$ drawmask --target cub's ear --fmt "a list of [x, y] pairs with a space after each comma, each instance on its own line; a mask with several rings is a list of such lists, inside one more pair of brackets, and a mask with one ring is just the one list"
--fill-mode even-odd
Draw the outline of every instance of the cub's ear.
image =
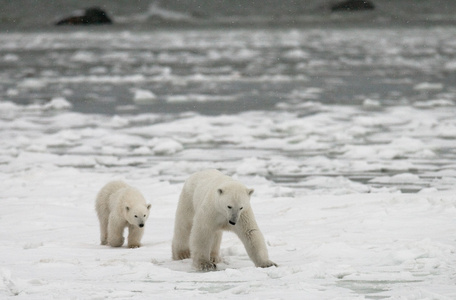
[[126, 206], [125, 208], [127, 212], [130, 210], [129, 206]]
[[150, 210], [151, 206], [151, 204], [148, 204], [147, 207], [148, 210]]
[[223, 194], [223, 190], [219, 188], [217, 191], [219, 195], [222, 195]]
[[250, 197], [253, 193], [255, 191], [253, 190], [255, 189], [247, 189], [247, 192]]

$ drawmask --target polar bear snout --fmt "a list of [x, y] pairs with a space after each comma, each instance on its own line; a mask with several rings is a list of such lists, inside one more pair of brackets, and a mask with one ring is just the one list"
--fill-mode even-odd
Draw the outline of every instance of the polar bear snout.
[[230, 219], [229, 220], [229, 224], [234, 225], [232, 226], [236, 225], [238, 219], [238, 215], [236, 214], [232, 214]]
[[144, 228], [144, 224], [142, 223], [138, 225], [138, 226], [142, 228], [143, 226]]

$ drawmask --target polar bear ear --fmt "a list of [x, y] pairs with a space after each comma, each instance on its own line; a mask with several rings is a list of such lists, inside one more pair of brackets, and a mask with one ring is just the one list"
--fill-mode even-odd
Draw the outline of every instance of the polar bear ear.
[[247, 192], [250, 197], [253, 193], [255, 191], [253, 190], [255, 189], [247, 189]]
[[223, 193], [223, 191], [220, 187], [217, 191], [219, 195], [222, 195]]
[[127, 206], [125, 207], [127, 212], [130, 210], [129, 206]]
[[147, 207], [148, 210], [150, 210], [151, 206], [151, 204], [148, 204]]

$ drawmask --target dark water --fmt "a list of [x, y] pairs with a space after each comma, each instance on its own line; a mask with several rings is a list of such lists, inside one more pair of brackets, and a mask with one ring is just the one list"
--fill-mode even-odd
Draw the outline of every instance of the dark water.
[[[0, 98], [23, 104], [48, 101], [54, 97], [64, 97], [73, 103], [77, 111], [111, 113], [117, 105], [139, 105], [141, 110], [179, 111], [194, 110], [206, 113], [225, 113], [256, 109], [272, 109], [277, 103], [289, 100], [358, 105], [369, 99], [378, 101], [386, 105], [411, 104], [419, 101], [436, 99], [453, 100], [455, 92], [455, 34], [453, 28], [436, 26], [430, 28], [402, 27], [386, 28], [299, 29], [295, 28], [265, 29], [252, 28], [220, 29], [164, 29], [147, 32], [123, 31], [108, 27], [86, 30], [67, 28], [58, 31], [11, 33], [3, 34], [0, 49]], [[153, 91], [154, 99], [141, 99], [142, 90]]]
[[376, 10], [360, 13], [331, 13], [331, 5], [342, 1], [330, 0], [308, 0], [304, 1], [288, 0], [271, 0], [259, 1], [229, 0], [216, 1], [206, 0], [170, 0], [164, 1], [142, 0], [15, 0], [0, 0], [0, 30], [48, 29], [58, 19], [68, 15], [75, 11], [89, 7], [97, 6], [105, 10], [115, 23], [124, 27], [148, 29], [165, 26], [190, 27], [198, 26], [203, 27], [216, 25], [229, 26], [256, 25], [261, 26], [315, 26], [324, 27], [333, 24], [340, 26], [350, 23], [360, 26], [371, 24], [383, 26], [388, 26], [392, 24], [415, 24], [427, 26], [429, 24], [455, 24], [456, 5], [454, 1], [446, 0], [399, 0], [395, 1], [387, 0], [372, 0]]
[[[9, 129], [3, 133], [5, 139], [23, 135], [40, 138], [31, 148], [56, 154], [80, 153], [80, 147], [95, 142], [88, 155], [112, 155], [98, 140], [85, 136], [92, 125], [99, 122], [98, 114], [105, 116], [124, 116], [114, 130], [103, 122], [112, 136], [123, 130], [147, 143], [141, 126], [154, 126], [158, 119], [164, 127], [157, 135], [172, 138], [180, 147], [173, 148], [168, 156], [152, 156], [145, 150], [137, 154], [145, 158], [134, 166], [147, 168], [159, 162], [172, 164], [179, 174], [189, 173], [187, 165], [178, 163], [197, 161], [206, 167], [222, 162], [229, 171], [249, 174], [250, 165], [259, 164], [260, 174], [278, 184], [307, 189], [324, 190], [359, 183], [355, 190], [363, 192], [386, 187], [413, 193], [424, 188], [446, 189], [454, 183], [455, 138], [454, 109], [456, 102], [456, 33], [452, 12], [454, 5], [443, 1], [376, 1], [377, 11], [357, 14], [329, 14], [326, 2], [285, 2], [288, 6], [278, 5], [275, 14], [269, 6], [244, 6], [237, 2], [200, 2], [163, 2], [158, 5], [148, 1], [106, 1], [97, 3], [113, 16], [115, 24], [111, 26], [79, 27], [56, 27], [51, 24], [55, 17], [77, 8], [96, 4], [90, 1], [23, 1], [1, 1], [0, 64], [0, 101], [18, 104], [27, 109], [8, 114], [8, 106], [3, 107], [1, 120]], [[56, 124], [57, 128], [40, 129], [42, 124], [53, 122], [52, 116], [29, 116], [29, 110], [37, 105], [46, 112], [46, 104], [60, 98], [72, 105], [73, 118], [88, 120], [86, 124]], [[63, 133], [74, 130], [81, 139], [61, 147], [54, 147], [55, 140], [41, 146], [59, 127]], [[3, 147], [1, 161], [6, 164], [22, 153], [23, 141], [14, 139]], [[123, 157], [138, 146], [123, 143], [118, 145]], [[225, 115], [230, 115], [241, 126], [236, 130], [225, 123]], [[195, 157], [195, 150], [206, 154]], [[108, 167], [113, 168], [110, 156]], [[200, 11], [191, 11], [190, 6]]]

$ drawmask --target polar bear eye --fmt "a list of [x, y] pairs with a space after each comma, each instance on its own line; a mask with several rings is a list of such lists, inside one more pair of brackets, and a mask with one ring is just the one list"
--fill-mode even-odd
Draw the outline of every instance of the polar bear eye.
[[228, 206], [227, 205], [228, 209], [232, 209], [232, 206]]
[[137, 218], [139, 216], [135, 215], [134, 217]]
[[146, 217], [145, 213], [144, 216], [145, 217]]
[[242, 210], [244, 208], [242, 207], [239, 209]]

